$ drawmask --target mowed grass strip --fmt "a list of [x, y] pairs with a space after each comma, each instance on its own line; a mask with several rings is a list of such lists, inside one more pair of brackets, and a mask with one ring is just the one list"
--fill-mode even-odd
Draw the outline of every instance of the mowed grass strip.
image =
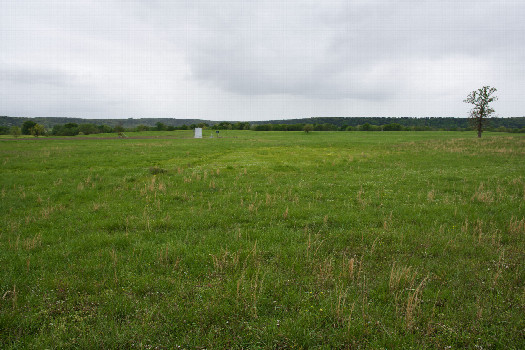
[[51, 139], [0, 141], [0, 213], [0, 348], [94, 348], [313, 348], [522, 348], [525, 337], [525, 136], [485, 133], [482, 139], [462, 132], [272, 132], [226, 131], [218, 138], [191, 139], [188, 132], [166, 133], [166, 139]]

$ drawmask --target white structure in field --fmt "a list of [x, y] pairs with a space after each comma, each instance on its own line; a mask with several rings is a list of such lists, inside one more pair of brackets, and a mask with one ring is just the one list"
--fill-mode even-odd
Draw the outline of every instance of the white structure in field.
[[194, 134], [194, 138], [202, 138], [202, 128], [195, 128], [194, 131], [195, 129]]

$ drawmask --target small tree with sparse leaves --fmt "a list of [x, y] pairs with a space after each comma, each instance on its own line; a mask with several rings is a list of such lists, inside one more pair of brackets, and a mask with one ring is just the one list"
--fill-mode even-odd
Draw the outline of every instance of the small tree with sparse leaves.
[[314, 130], [314, 128], [312, 124], [307, 124], [303, 127], [303, 131], [306, 133], [308, 133]]
[[11, 135], [15, 137], [16, 138], [17, 138], [21, 135], [21, 131], [20, 127], [16, 126], [12, 126], [10, 129], [10, 131]]
[[36, 137], [43, 135], [44, 135], [46, 131], [44, 126], [40, 124], [35, 124], [30, 130], [31, 135], [32, 135]]
[[483, 129], [488, 123], [488, 118], [496, 111], [488, 104], [499, 99], [498, 97], [493, 95], [497, 90], [497, 89], [489, 86], [485, 86], [477, 90], [471, 92], [464, 101], [466, 103], [474, 104], [474, 108], [470, 111], [470, 115], [469, 117], [471, 124], [477, 130], [478, 138], [481, 138], [482, 133]]

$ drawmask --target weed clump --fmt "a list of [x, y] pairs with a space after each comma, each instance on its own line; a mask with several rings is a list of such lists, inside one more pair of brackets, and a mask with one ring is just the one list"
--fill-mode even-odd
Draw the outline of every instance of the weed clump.
[[155, 167], [150, 167], [149, 170], [150, 174], [155, 175], [162, 174], [167, 172], [167, 170], [159, 167], [157, 166], [153, 166]]

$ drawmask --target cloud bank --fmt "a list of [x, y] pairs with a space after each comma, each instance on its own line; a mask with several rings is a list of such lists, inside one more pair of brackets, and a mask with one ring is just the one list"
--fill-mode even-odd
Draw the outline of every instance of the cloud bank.
[[168, 117], [225, 120], [259, 120], [319, 116], [466, 116], [468, 107], [461, 102], [470, 91], [487, 84], [498, 88], [500, 99], [495, 107], [500, 116], [523, 116], [525, 104], [521, 98], [525, 83], [525, 40], [525, 5], [520, 1], [487, 1], [467, 2], [445, 1], [284, 1], [130, 1], [22, 1], [4, 1], [0, 6], [0, 114], [15, 116], [60, 116], [96, 118], [113, 117]]

